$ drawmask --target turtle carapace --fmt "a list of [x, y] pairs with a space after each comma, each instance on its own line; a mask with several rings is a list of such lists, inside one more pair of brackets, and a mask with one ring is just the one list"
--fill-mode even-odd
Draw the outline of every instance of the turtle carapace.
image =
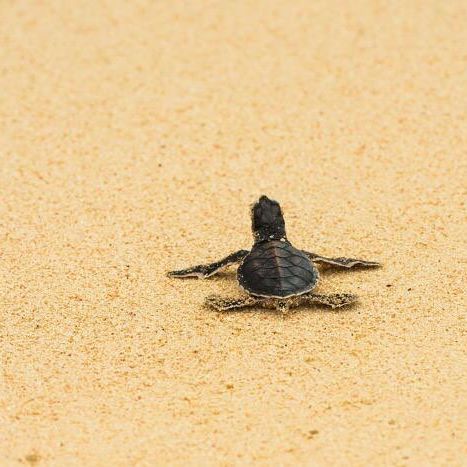
[[252, 227], [254, 242], [251, 250], [239, 250], [219, 261], [210, 264], [200, 265], [181, 270], [169, 272], [167, 276], [180, 278], [191, 277], [207, 278], [234, 263], [240, 263], [237, 273], [238, 284], [247, 293], [237, 298], [225, 298], [214, 295], [207, 297], [205, 304], [220, 311], [256, 306], [278, 309], [284, 311], [291, 307], [302, 305], [322, 305], [334, 308], [349, 305], [355, 302], [357, 297], [353, 294], [341, 293], [324, 295], [313, 293], [319, 278], [317, 264], [346, 269], [361, 267], [377, 267], [381, 265], [376, 262], [350, 258], [330, 258], [295, 248], [287, 239], [284, 220], [280, 204], [264, 195], [251, 207]]

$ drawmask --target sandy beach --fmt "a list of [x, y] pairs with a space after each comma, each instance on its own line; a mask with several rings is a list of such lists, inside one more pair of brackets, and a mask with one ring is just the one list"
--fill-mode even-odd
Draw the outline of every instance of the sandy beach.
[[[1, 1], [0, 14], [0, 465], [50, 466], [467, 466], [466, 246], [467, 60], [467, 9], [465, 1], [251, 1], [44, 1]], [[208, 280], [176, 280], [165, 277], [167, 270], [213, 261], [252, 244], [249, 207], [262, 193], [282, 203], [289, 239], [298, 247], [329, 256], [350, 256], [382, 261], [383, 269], [322, 273], [319, 293], [350, 292], [360, 295], [357, 306], [337, 312], [319, 308], [300, 308], [284, 316], [257, 308], [244, 312], [220, 314], [202, 307], [207, 294], [240, 295], [233, 268]]]

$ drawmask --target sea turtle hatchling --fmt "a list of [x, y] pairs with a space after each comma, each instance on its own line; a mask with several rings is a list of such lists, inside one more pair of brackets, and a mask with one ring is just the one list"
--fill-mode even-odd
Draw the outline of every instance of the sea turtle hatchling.
[[338, 293], [325, 295], [312, 293], [320, 277], [315, 263], [345, 269], [360, 267], [377, 267], [381, 265], [376, 262], [350, 258], [329, 258], [313, 253], [297, 249], [289, 242], [286, 236], [284, 219], [279, 203], [263, 196], [251, 207], [252, 226], [254, 244], [251, 250], [239, 250], [216, 262], [209, 264], [194, 266], [186, 269], [168, 272], [168, 276], [178, 278], [192, 277], [207, 278], [234, 263], [240, 263], [237, 273], [238, 282], [247, 295], [234, 298], [228, 298], [212, 295], [206, 298], [206, 305], [220, 311], [224, 311], [256, 306], [286, 311], [290, 307], [318, 304], [334, 308], [349, 305], [356, 302], [357, 296], [347, 293]]

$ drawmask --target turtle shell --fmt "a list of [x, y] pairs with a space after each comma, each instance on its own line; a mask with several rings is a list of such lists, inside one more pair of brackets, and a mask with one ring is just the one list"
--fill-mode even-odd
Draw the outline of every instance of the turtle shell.
[[318, 279], [318, 272], [308, 257], [301, 251], [296, 249], [287, 241], [272, 240], [254, 245], [251, 251], [245, 258], [238, 269], [238, 282], [248, 292], [253, 295], [265, 297], [275, 297], [284, 298], [301, 294], [311, 291], [314, 287]]

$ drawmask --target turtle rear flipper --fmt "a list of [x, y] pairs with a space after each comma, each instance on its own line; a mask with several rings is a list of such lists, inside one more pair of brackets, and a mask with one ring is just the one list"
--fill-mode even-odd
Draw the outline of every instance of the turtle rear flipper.
[[212, 308], [218, 311], [233, 311], [249, 307], [259, 306], [263, 308], [274, 309], [285, 314], [289, 310], [289, 306], [293, 305], [293, 301], [286, 299], [285, 300], [269, 299], [261, 297], [250, 296], [234, 297], [224, 297], [217, 295], [210, 295], [205, 300], [205, 306]]
[[336, 267], [349, 269], [352, 268], [362, 268], [379, 267], [382, 265], [377, 262], [364, 260], [360, 259], [341, 257], [333, 258], [325, 257], [311, 252], [303, 251], [314, 263], [318, 263], [325, 264], [331, 267]]
[[320, 305], [327, 306], [333, 308], [338, 308], [350, 305], [356, 302], [358, 298], [356, 295], [348, 293], [322, 294], [318, 294], [310, 293], [299, 296], [295, 298], [296, 305]]
[[216, 295], [209, 295], [205, 300], [205, 306], [212, 308], [218, 311], [227, 311], [249, 307], [254, 306], [263, 300], [250, 296], [240, 297], [223, 297]]
[[224, 258], [219, 261], [208, 264], [202, 265], [197, 265], [186, 269], [167, 272], [167, 276], [170, 277], [181, 278], [190, 277], [207, 278], [217, 273], [221, 270], [232, 264], [237, 263], [244, 259], [248, 255], [249, 251], [247, 250], [240, 250], [233, 253]]

